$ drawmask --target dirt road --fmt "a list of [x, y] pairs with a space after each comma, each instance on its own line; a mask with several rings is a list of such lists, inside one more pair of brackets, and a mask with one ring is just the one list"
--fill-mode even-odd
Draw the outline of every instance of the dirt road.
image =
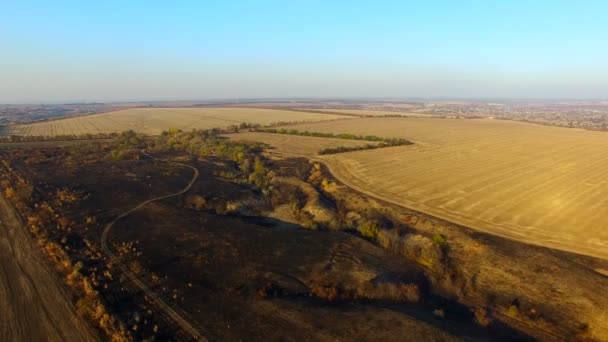
[[4, 197], [0, 196], [0, 341], [99, 341], [98, 335], [76, 311], [64, 286], [30, 236], [13, 208]]
[[180, 314], [149, 288], [147, 284], [130, 271], [128, 267], [112, 252], [108, 244], [108, 237], [111, 229], [116, 222], [152, 202], [181, 195], [189, 190], [199, 177], [199, 172], [195, 167], [185, 164], [156, 158], [141, 150], [142, 154], [152, 159], [160, 161], [174, 164], [192, 169], [194, 173], [191, 180], [185, 188], [175, 193], [149, 199], [126, 211], [107, 224], [102, 234], [101, 241], [102, 250], [106, 253], [121, 270], [139, 289], [143, 291], [146, 295], [167, 317], [180, 326], [180, 328], [194, 339], [198, 341], [207, 341], [193, 324], [191, 324], [187, 318]]

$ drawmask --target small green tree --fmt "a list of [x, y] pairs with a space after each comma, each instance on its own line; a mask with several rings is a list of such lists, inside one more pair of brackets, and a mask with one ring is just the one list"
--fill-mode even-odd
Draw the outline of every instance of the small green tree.
[[433, 243], [440, 246], [444, 245], [447, 243], [447, 239], [443, 235], [439, 234], [436, 234], [433, 238]]
[[374, 240], [377, 238], [379, 231], [379, 227], [376, 223], [372, 222], [367, 222], [359, 226], [359, 231], [362, 236], [370, 239]]
[[511, 304], [507, 311], [507, 315], [514, 318], [518, 318], [519, 316], [519, 307], [515, 304]]

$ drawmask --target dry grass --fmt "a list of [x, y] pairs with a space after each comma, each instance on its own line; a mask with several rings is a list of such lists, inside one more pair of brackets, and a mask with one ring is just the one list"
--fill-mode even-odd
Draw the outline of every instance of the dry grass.
[[152, 135], [158, 134], [167, 128], [179, 128], [183, 130], [189, 130], [193, 128], [205, 129], [226, 127], [244, 122], [249, 123], [257, 123], [266, 125], [278, 122], [311, 121], [332, 120], [350, 118], [346, 116], [318, 113], [297, 112], [286, 110], [243, 108], [137, 108], [120, 111], [90, 115], [10, 127], [1, 133], [6, 135], [10, 134], [30, 136], [44, 136], [92, 134], [117, 132], [131, 129], [137, 132]]
[[403, 137], [415, 142], [414, 146], [397, 147], [317, 157], [327, 161], [332, 171], [346, 184], [376, 197], [412, 208], [484, 231], [529, 242], [604, 258], [608, 258], [608, 232], [605, 228], [608, 218], [608, 135], [604, 133], [494, 120], [369, 118], [365, 119], [296, 125], [293, 129], [337, 133], [372, 134], [385, 137]]
[[354, 147], [369, 144], [376, 144], [376, 142], [362, 141], [333, 138], [325, 138], [301, 136], [282, 134], [255, 132], [244, 132], [235, 134], [227, 134], [226, 136], [234, 140], [239, 140], [255, 142], [262, 142], [271, 146], [273, 151], [288, 154], [294, 154], [306, 156], [310, 156], [317, 155], [317, 152], [325, 148], [346, 147]]

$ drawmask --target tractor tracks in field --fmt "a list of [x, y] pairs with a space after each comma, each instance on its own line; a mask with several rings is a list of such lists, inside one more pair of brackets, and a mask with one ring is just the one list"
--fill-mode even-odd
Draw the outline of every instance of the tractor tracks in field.
[[47, 261], [25, 227], [21, 216], [9, 201], [0, 194], [0, 341], [99, 341], [100, 339], [96, 331], [79, 315], [61, 278], [56, 275], [53, 268]]
[[188, 321], [184, 316], [176, 311], [172, 306], [168, 304], [145, 283], [129, 270], [128, 266], [123, 263], [111, 250], [108, 244], [108, 237], [112, 227], [119, 221], [134, 212], [153, 202], [169, 198], [178, 196], [187, 192], [197, 180], [199, 177], [199, 171], [195, 167], [182, 163], [156, 158], [149, 154], [145, 150], [141, 150], [142, 154], [152, 159], [192, 169], [194, 172], [192, 179], [183, 189], [175, 193], [170, 194], [149, 199], [126, 211], [119, 215], [106, 225], [102, 233], [101, 240], [101, 247], [103, 251], [121, 270], [131, 281], [134, 285], [142, 291], [147, 297], [158, 309], [162, 310], [166, 317], [167, 317], [175, 323], [186, 333], [192, 338], [199, 341], [207, 341], [195, 326]]

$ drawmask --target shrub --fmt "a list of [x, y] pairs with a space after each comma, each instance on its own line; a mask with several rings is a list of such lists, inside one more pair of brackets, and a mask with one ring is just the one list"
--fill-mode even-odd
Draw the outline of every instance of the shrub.
[[360, 226], [358, 230], [363, 237], [368, 238], [374, 240], [378, 237], [379, 231], [379, 227], [376, 223], [372, 222], [366, 222]]
[[519, 308], [514, 304], [513, 304], [508, 308], [507, 315], [513, 318], [517, 318], [519, 315]]
[[325, 286], [317, 284], [312, 284], [310, 287], [310, 291], [313, 296], [323, 299], [327, 301], [332, 302], [336, 300], [348, 300], [353, 298], [353, 294], [349, 291], [343, 289], [339, 287], [330, 285], [329, 286]]
[[384, 229], [380, 231], [377, 237], [378, 244], [385, 249], [394, 253], [399, 253], [399, 251], [401, 240], [399, 233], [396, 229], [386, 230], [388, 229]]
[[11, 188], [7, 188], [5, 191], [5, 195], [7, 199], [11, 200], [15, 199], [15, 191]]
[[390, 230], [384, 229], [379, 232], [377, 240], [382, 247], [388, 250], [401, 255], [410, 260], [414, 261], [423, 266], [435, 272], [440, 273], [445, 272], [444, 254], [443, 250], [429, 238], [418, 234], [405, 234], [401, 235], [397, 229]]
[[435, 245], [437, 245], [441, 246], [446, 244], [447, 240], [444, 236], [440, 234], [436, 234], [433, 238], [433, 240], [432, 240]]
[[474, 310], [475, 319], [478, 324], [484, 327], [487, 327], [492, 321], [486, 309], [482, 307], [476, 307]]
[[382, 282], [374, 282], [363, 288], [359, 288], [357, 295], [362, 298], [377, 299], [400, 301], [404, 301], [416, 303], [420, 301], [422, 296], [420, 289], [416, 284], [410, 283], [402, 283], [399, 281], [390, 281], [386, 282], [380, 281]]
[[143, 270], [143, 268], [140, 262], [136, 260], [134, 260], [129, 264], [129, 268], [132, 273], [137, 274], [141, 274]]

